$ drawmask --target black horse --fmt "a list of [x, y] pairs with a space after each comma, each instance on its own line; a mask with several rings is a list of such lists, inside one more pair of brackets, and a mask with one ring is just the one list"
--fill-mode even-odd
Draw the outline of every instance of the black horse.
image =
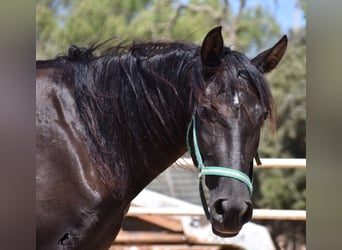
[[284, 54], [287, 46], [286, 35], [271, 48], [261, 53], [251, 60], [241, 53], [224, 46], [220, 26], [208, 32], [201, 47], [189, 43], [169, 42], [138, 43], [127, 47], [119, 46], [108, 50], [99, 56], [94, 56], [95, 45], [88, 48], [70, 47], [68, 54], [49, 61], [37, 61], [36, 66], [36, 197], [37, 249], [64, 249], [95, 250], [108, 249], [118, 232], [131, 200], [151, 181], [186, 152], [186, 137], [195, 164], [199, 167], [210, 195], [206, 212], [215, 233], [221, 236], [232, 236], [237, 234], [243, 225], [251, 219], [252, 209], [250, 198], [253, 167], [251, 163], [257, 151], [260, 131], [265, 119], [269, 117], [273, 125], [275, 120], [274, 107], [270, 90], [264, 74], [274, 69]]

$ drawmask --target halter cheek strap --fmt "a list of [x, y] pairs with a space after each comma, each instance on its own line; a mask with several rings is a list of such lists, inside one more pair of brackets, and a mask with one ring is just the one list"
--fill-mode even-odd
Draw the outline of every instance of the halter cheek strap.
[[[202, 179], [204, 175], [209, 175], [222, 176], [232, 178], [238, 180], [246, 185], [249, 191], [250, 195], [252, 194], [253, 190], [253, 173], [251, 173], [251, 178], [244, 173], [238, 170], [230, 168], [217, 166], [205, 166], [202, 159], [200, 151], [198, 145], [196, 131], [196, 118], [193, 114], [192, 120], [189, 125], [187, 131], [186, 139], [188, 151], [191, 152], [189, 137], [190, 130], [192, 125], [192, 132], [193, 144], [194, 152], [199, 170], [199, 188], [200, 196], [203, 208], [207, 219], [210, 220], [210, 215], [207, 203], [204, 194]], [[258, 164], [260, 161], [258, 156], [256, 156], [257, 160]], [[253, 169], [253, 166], [250, 167]]]

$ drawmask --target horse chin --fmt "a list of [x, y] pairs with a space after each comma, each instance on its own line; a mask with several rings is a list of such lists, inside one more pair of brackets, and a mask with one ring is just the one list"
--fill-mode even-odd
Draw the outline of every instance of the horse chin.
[[227, 237], [232, 237], [236, 236], [239, 232], [241, 230], [233, 231], [226, 231], [224, 232], [216, 230], [212, 225], [212, 230], [214, 234], [220, 237], [229, 238]]

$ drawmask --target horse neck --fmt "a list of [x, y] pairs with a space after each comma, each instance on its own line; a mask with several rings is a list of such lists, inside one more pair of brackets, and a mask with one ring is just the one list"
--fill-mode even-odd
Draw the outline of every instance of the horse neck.
[[[191, 81], [194, 75], [190, 72], [195, 69], [186, 64], [194, 58], [180, 58], [160, 56], [157, 63], [148, 60], [144, 61], [127, 55], [123, 55], [114, 59], [111, 69], [113, 73], [106, 76], [98, 76], [102, 83], [106, 85], [106, 78], [115, 79], [115, 83], [100, 88], [103, 95], [112, 95], [99, 105], [107, 108], [101, 108], [103, 113], [97, 121], [98, 130], [104, 132], [104, 145], [106, 149], [101, 151], [108, 151], [105, 161], [111, 170], [111, 174], [119, 177], [128, 187], [128, 191], [133, 197], [152, 180], [182, 155], [186, 150], [186, 130], [190, 121], [194, 104], [192, 98], [194, 85]], [[194, 56], [189, 54], [188, 57]]]
[[[141, 114], [134, 116], [139, 127], [139, 132], [133, 133], [133, 139], [135, 142], [135, 147], [137, 158], [132, 161], [131, 167], [133, 182], [137, 187], [136, 192], [138, 192], [182, 155], [186, 152], [186, 131], [191, 118], [193, 104], [191, 101], [191, 82], [185, 77], [186, 73], [181, 72], [184, 76], [177, 75], [176, 70], [176, 65], [169, 64], [168, 59], [163, 59], [166, 61], [161, 60], [157, 66], [150, 72], [150, 77], [146, 76], [146, 82], [140, 82], [143, 91], [140, 91], [140, 95], [136, 96], [136, 105], [147, 107], [140, 110]], [[164, 67], [163, 64], [170, 65], [168, 68]], [[176, 72], [166, 72], [174, 70]], [[173, 58], [172, 60], [178, 61]]]

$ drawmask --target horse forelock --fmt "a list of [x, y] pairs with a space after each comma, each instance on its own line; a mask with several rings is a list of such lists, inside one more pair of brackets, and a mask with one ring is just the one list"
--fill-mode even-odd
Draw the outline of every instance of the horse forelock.
[[[229, 48], [225, 48], [222, 63], [216, 70], [215, 74], [209, 80], [209, 87], [214, 96], [211, 100], [214, 106], [217, 105], [215, 96], [224, 93], [226, 94], [229, 101], [227, 104], [231, 106], [234, 105], [234, 98], [237, 91], [244, 91], [251, 92], [256, 95], [257, 95], [262, 105], [267, 112], [271, 127], [274, 131], [276, 124], [275, 109], [274, 102], [268, 82], [266, 78], [251, 62], [249, 58], [240, 52], [232, 50]], [[246, 78], [248, 85], [241, 84], [241, 75]]]

